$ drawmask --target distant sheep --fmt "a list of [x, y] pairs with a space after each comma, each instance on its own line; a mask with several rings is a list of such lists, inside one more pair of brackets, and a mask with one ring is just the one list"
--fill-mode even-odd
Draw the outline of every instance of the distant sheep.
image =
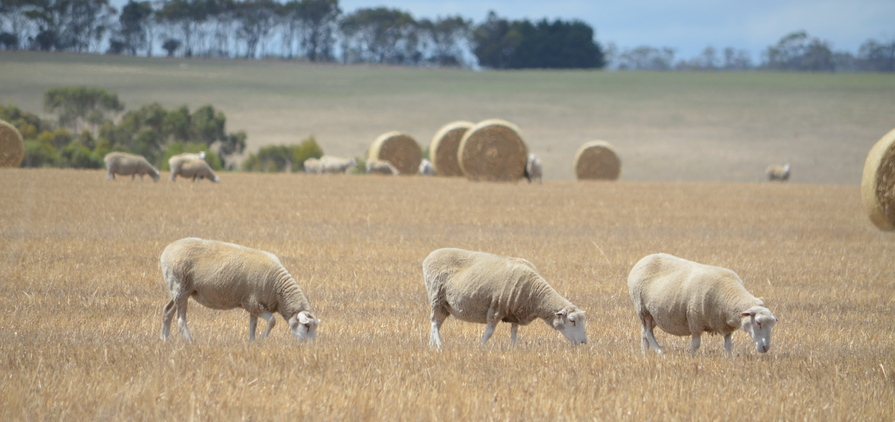
[[322, 166], [320, 160], [316, 158], [307, 158], [303, 164], [305, 174], [322, 174], [323, 172]]
[[542, 184], [542, 165], [540, 159], [534, 154], [529, 154], [525, 170], [525, 174], [530, 184], [535, 180]]
[[420, 163], [419, 170], [419, 174], [425, 176], [433, 176], [436, 174], [431, 162], [427, 159], [422, 159]]
[[738, 328], [750, 334], [759, 353], [769, 351], [771, 331], [778, 319], [764, 305], [763, 301], [753, 296], [745, 289], [743, 281], [731, 270], [720, 267], [705, 265], [662, 253], [646, 256], [635, 264], [628, 277], [628, 288], [638, 317], [642, 325], [642, 348], [645, 353], [651, 346], [659, 353], [663, 353], [654, 336], [653, 329], [657, 326], [669, 334], [680, 336], [692, 335], [691, 357], [700, 346], [702, 332], [717, 333], [724, 336], [724, 346], [728, 354], [732, 355], [732, 333]]
[[358, 166], [355, 158], [348, 159], [331, 156], [323, 156], [320, 160], [322, 172], [326, 174], [341, 174], [346, 173], [348, 169]]
[[772, 165], [766, 168], [766, 174], [769, 181], [785, 181], [789, 180], [791, 168], [789, 163], [782, 166], [778, 165]]
[[217, 183], [221, 181], [206, 161], [204, 161], [204, 152], [199, 154], [185, 153], [173, 156], [169, 160], [169, 164], [171, 171], [171, 182], [175, 181], [177, 176], [185, 178], [190, 178], [194, 181], [203, 179], [207, 179]]
[[104, 160], [107, 171], [106, 179], [115, 179], [116, 174], [125, 176], [131, 174], [133, 182], [136, 175], [140, 175], [142, 181], [145, 174], [149, 174], [156, 183], [160, 179], [160, 174], [158, 170], [147, 161], [144, 157], [137, 155], [120, 152], [112, 152], [105, 155]]
[[498, 322], [509, 322], [511, 326], [511, 341], [515, 345], [518, 325], [527, 325], [537, 318], [543, 319], [550, 327], [559, 331], [574, 345], [586, 342], [585, 313], [560, 295], [541, 277], [532, 263], [520, 258], [504, 257], [488, 253], [446, 248], [433, 251], [423, 262], [422, 266], [431, 309], [431, 322], [430, 343], [441, 348], [440, 328], [449, 314], [462, 321], [488, 324], [481, 341], [483, 345], [491, 337]]
[[366, 172], [369, 174], [392, 175], [399, 175], [399, 172], [397, 168], [389, 162], [385, 160], [369, 160], [366, 164]]
[[162, 253], [160, 259], [161, 270], [172, 299], [164, 308], [161, 338], [166, 340], [169, 335], [171, 322], [176, 311], [180, 331], [187, 340], [193, 341], [187, 327], [186, 313], [189, 297], [209, 308], [222, 310], [242, 308], [250, 314], [249, 329], [249, 339], [254, 340], [258, 316], [267, 321], [267, 329], [261, 337], [266, 337], [277, 322], [272, 312], [279, 312], [287, 322], [294, 337], [299, 340], [314, 339], [319, 321], [312, 313], [307, 299], [294, 279], [286, 270], [276, 256], [270, 253], [229, 243], [195, 238], [185, 238], [169, 244]]

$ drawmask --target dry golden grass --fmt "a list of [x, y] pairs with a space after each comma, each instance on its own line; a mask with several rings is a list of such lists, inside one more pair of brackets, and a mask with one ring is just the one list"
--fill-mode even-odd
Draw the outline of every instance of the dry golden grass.
[[[859, 188], [807, 185], [548, 181], [542, 185], [471, 182], [454, 178], [313, 177], [288, 174], [223, 174], [222, 184], [106, 181], [102, 171], [0, 169], [0, 222], [0, 420], [304, 420], [890, 420], [895, 412], [895, 272], [892, 235], [877, 231], [863, 213]], [[195, 344], [187, 344], [176, 331], [167, 342], [159, 341], [161, 308], [168, 301], [158, 266], [159, 253], [170, 241], [189, 236], [219, 239], [266, 250], [278, 255], [300, 284], [322, 321], [315, 344], [296, 344], [280, 318], [270, 338], [252, 343], [247, 340], [248, 317], [242, 310], [213, 311], [191, 302], [189, 316]], [[429, 313], [419, 264], [432, 249], [451, 246], [517, 256], [531, 260], [558, 291], [588, 313], [589, 344], [575, 348], [540, 321], [521, 328], [519, 344], [509, 347], [509, 327], [502, 324], [487, 346], [477, 344], [484, 326], [449, 319], [443, 328], [444, 350], [437, 352], [428, 347]], [[657, 334], [668, 355], [640, 354], [639, 329], [626, 291], [625, 274], [641, 256], [661, 251], [735, 270], [780, 319], [770, 354], [758, 355], [744, 332], [734, 334], [734, 359], [726, 357], [720, 336], [708, 336], [695, 359], [689, 356], [689, 339]]]

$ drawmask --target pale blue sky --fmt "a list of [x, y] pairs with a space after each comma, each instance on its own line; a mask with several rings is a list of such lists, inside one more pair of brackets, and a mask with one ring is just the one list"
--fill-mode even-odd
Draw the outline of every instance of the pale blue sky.
[[764, 49], [792, 31], [805, 29], [810, 36], [830, 42], [835, 51], [843, 50], [856, 53], [860, 45], [869, 38], [885, 41], [895, 40], [895, 0], [761, 0], [739, 1], [687, 0], [608, 0], [601, 1], [567, 0], [538, 1], [530, 0], [459, 0], [437, 1], [409, 0], [340, 0], [342, 11], [348, 13], [359, 8], [384, 6], [409, 12], [417, 19], [459, 14], [477, 23], [483, 21], [489, 10], [494, 10], [499, 16], [512, 19], [580, 19], [595, 28], [597, 41], [605, 45], [612, 41], [622, 49], [643, 45], [675, 48], [678, 59], [693, 58], [709, 44], [719, 49], [729, 47], [748, 50], [757, 63]]

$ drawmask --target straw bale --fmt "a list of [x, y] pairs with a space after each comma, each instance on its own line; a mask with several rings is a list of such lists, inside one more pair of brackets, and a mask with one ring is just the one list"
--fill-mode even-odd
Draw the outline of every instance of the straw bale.
[[621, 170], [621, 162], [614, 148], [608, 142], [602, 141], [593, 141], [584, 144], [577, 152], [574, 159], [573, 166], [574, 171], [578, 180], [618, 180]]
[[888, 231], [895, 230], [895, 128], [881, 138], [871, 149], [866, 159], [862, 177], [861, 192], [866, 211], [872, 223], [882, 230]]
[[491, 119], [480, 122], [468, 130], [464, 135], [461, 141], [458, 152], [458, 159], [462, 171], [471, 180], [496, 181], [515, 181], [524, 177], [528, 156], [527, 147], [522, 138], [521, 131], [512, 123], [497, 119]]
[[474, 123], [466, 121], [455, 121], [442, 126], [434, 135], [429, 147], [429, 159], [435, 171], [436, 175], [449, 177], [462, 176], [464, 175], [458, 160], [458, 152], [460, 143], [467, 130], [473, 127]]
[[381, 160], [390, 162], [396, 167], [401, 175], [415, 175], [417, 172], [422, 159], [422, 152], [418, 143], [410, 136], [404, 133], [398, 132], [389, 132], [381, 135], [374, 141], [369, 150], [368, 160]]
[[24, 144], [22, 135], [16, 128], [7, 122], [0, 120], [0, 167], [19, 167], [24, 159]]

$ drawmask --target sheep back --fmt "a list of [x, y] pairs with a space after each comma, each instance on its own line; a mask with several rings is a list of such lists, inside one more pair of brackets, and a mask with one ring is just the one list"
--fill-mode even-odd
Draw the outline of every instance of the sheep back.
[[310, 310], [310, 306], [300, 288], [275, 255], [267, 252], [230, 243], [194, 238], [186, 238], [171, 243], [164, 250], [160, 259], [162, 271], [176, 274], [183, 284], [182, 291], [192, 292], [193, 300], [212, 309], [230, 309], [241, 307], [252, 313], [262, 309], [272, 312], [280, 312], [286, 319], [303, 310]]
[[214, 182], [219, 182], [220, 180], [216, 175], [207, 162], [202, 159], [186, 159], [182, 160], [178, 160], [172, 167], [172, 182], [177, 175], [184, 178], [199, 179], [208, 179]]
[[573, 304], [561, 297], [538, 273], [533, 264], [521, 258], [504, 257], [488, 253], [447, 248], [434, 251], [422, 262], [428, 295], [431, 305], [445, 304], [449, 314], [465, 322], [486, 323], [489, 311], [499, 313], [502, 321], [526, 325], [538, 317], [550, 321], [556, 312]]
[[119, 152], [110, 152], [104, 156], [104, 162], [107, 169], [107, 178], [114, 178], [114, 175], [143, 175], [147, 174], [157, 181], [160, 175], [159, 171], [146, 160], [143, 156]]
[[681, 336], [710, 332], [726, 335], [740, 328], [742, 313], [754, 306], [764, 306], [763, 302], [750, 294], [737, 274], [729, 269], [697, 263], [666, 254], [653, 254], [642, 259], [633, 267], [628, 278], [629, 291], [638, 316], [650, 315], [658, 327], [670, 334]]

